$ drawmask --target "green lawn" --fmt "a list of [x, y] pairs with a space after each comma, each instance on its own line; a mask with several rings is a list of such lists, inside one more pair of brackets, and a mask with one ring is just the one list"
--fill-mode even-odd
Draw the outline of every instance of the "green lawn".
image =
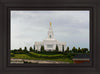
[[10, 58], [23, 59], [36, 60], [46, 60], [59, 61], [66, 62], [73, 63], [72, 59], [70, 59], [66, 57], [62, 54], [49, 55], [36, 53], [32, 52], [31, 52], [27, 54], [14, 54], [14, 56]]

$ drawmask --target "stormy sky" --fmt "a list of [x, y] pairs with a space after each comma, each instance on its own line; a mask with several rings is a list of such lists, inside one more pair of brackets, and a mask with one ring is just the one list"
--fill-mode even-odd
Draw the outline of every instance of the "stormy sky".
[[26, 46], [28, 49], [31, 45], [33, 47], [35, 41], [42, 41], [48, 37], [49, 23], [50, 22], [52, 22], [52, 26], [54, 33], [54, 38], [58, 40], [58, 41], [62, 41], [67, 43], [67, 46], [69, 46], [70, 50], [74, 45], [77, 49], [78, 47], [83, 48], [89, 48], [89, 11], [85, 10], [87, 11], [17, 11], [13, 10], [10, 12], [11, 16], [11, 22], [10, 20], [11, 24], [11, 49], [17, 49], [21, 47], [22, 48], [24, 48]]

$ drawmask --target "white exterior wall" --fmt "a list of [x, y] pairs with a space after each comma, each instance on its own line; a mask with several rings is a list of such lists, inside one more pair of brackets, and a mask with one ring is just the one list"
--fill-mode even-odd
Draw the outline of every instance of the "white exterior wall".
[[[48, 38], [44, 40], [42, 41], [44, 42], [35, 42], [35, 50], [36, 50], [40, 51], [42, 44], [44, 47], [44, 49], [48, 51], [48, 50], [52, 50], [51, 51], [56, 49], [56, 45], [58, 45], [59, 52], [60, 51], [62, 51], [62, 45], [64, 45], [64, 50], [66, 50], [66, 42], [61, 42], [57, 41], [54, 37], [54, 35], [51, 25], [50, 25], [48, 33]], [[49, 47], [52, 46], [51, 48]], [[47, 46], [48, 46], [48, 47], [47, 48]]]
[[[42, 42], [35, 42], [35, 49], [39, 51], [40, 51], [42, 45], [43, 47], [44, 45], [44, 49], [48, 51], [48, 50], [52, 50], [51, 51], [56, 49], [56, 45], [58, 45], [58, 46], [59, 51], [62, 51], [62, 45], [64, 45], [64, 50], [66, 50], [66, 43], [62, 42], [64, 43], [60, 42], [56, 41], [57, 40], [53, 41], [49, 41], [45, 40]], [[52, 48], [48, 48], [47, 45], [53, 45], [53, 47]]]

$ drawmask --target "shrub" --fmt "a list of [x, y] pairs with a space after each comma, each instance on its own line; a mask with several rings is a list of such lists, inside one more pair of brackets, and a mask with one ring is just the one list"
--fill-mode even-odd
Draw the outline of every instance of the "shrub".
[[45, 52], [44, 47], [45, 46], [41, 46], [41, 52], [44, 53]]
[[11, 57], [14, 57], [14, 53], [10, 53]]
[[82, 53], [87, 53], [88, 52], [88, 48], [82, 48], [81, 51], [82, 49]]
[[23, 51], [25, 54], [28, 53], [27, 46], [26, 48], [25, 46]]
[[30, 52], [33, 52], [34, 51], [31, 46], [29, 49]]
[[74, 47], [73, 46], [72, 51], [73, 53], [77, 53], [77, 49]]
[[64, 51], [67, 53], [69, 53], [69, 47], [66, 47], [68, 48]]
[[40, 54], [32, 52], [31, 51], [29, 55], [28, 53], [29, 56], [38, 58], [42, 58], [55, 59], [60, 58], [64, 56], [64, 55], [61, 54], [51, 55]]

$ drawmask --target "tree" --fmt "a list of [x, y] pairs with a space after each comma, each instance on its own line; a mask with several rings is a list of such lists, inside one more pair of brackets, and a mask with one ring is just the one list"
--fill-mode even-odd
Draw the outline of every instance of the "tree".
[[82, 49], [81, 51], [80, 46], [77, 51], [78, 53], [82, 53]]
[[30, 52], [34, 52], [33, 51], [32, 47], [29, 48]]
[[10, 50], [11, 53], [14, 53], [14, 50]]
[[69, 53], [69, 47], [67, 47], [66, 52]]
[[28, 47], [24, 47], [24, 48], [23, 52], [26, 53], [28, 53], [27, 48]]
[[82, 49], [82, 53], [87, 53], [88, 52], [88, 48], [82, 48], [81, 51]]
[[23, 52], [22, 48], [19, 48], [18, 51], [18, 53], [22, 54]]
[[56, 45], [56, 52], [58, 52], [59, 48], [58, 50], [58, 45]]
[[72, 51], [73, 53], [77, 53], [77, 49], [74, 47], [73, 46]]
[[69, 53], [72, 53], [72, 50], [69, 50]]
[[64, 54], [64, 45], [62, 45], [62, 51]]
[[42, 52], [46, 51], [44, 50], [44, 46], [41, 46], [41, 52]]
[[87, 53], [90, 53], [90, 51], [87, 51]]
[[85, 53], [88, 53], [88, 48], [83, 48], [85, 49]]
[[35, 52], [35, 44], [34, 47], [33, 51]]
[[22, 48], [19, 48], [19, 51], [22, 51]]
[[15, 48], [13, 52], [15, 53], [13, 54], [15, 54], [19, 53], [18, 52], [17, 48], [16, 50]]
[[16, 55], [14, 53], [10, 53], [10, 56], [13, 57]]

